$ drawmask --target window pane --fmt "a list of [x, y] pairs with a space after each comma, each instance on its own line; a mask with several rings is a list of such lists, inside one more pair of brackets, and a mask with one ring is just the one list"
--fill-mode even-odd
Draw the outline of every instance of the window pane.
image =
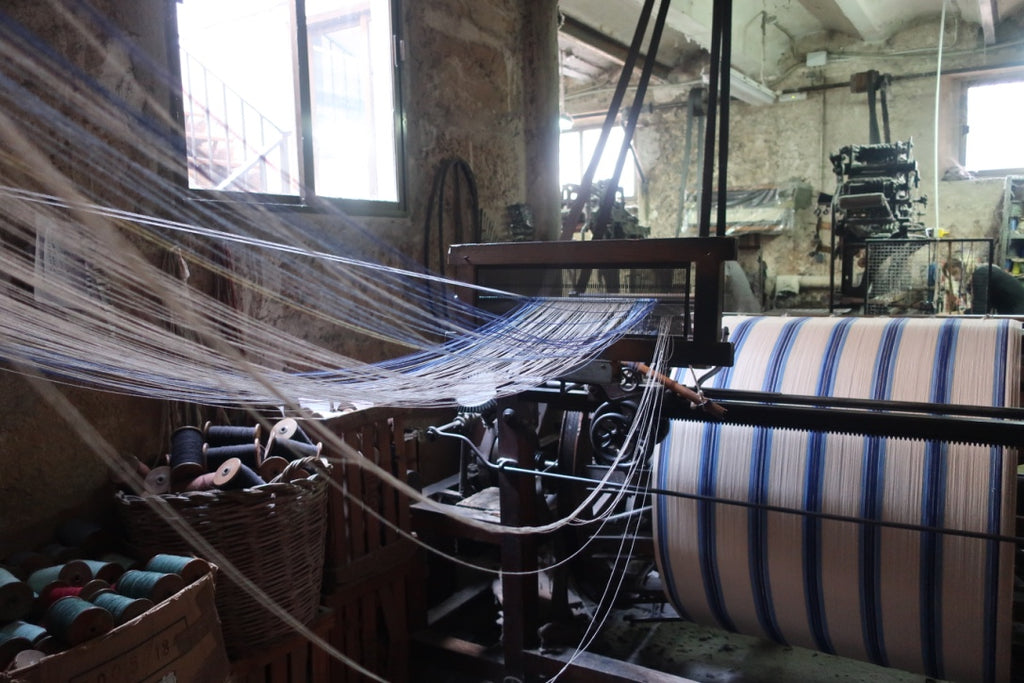
[[581, 165], [580, 135], [578, 131], [568, 131], [560, 134], [559, 161], [559, 173], [561, 186], [570, 185], [578, 185], [582, 179], [583, 169]]
[[184, 0], [177, 5], [183, 88], [183, 98], [190, 187], [290, 195], [300, 195], [297, 179], [298, 159], [292, 49], [292, 14], [288, 0]]
[[966, 137], [965, 164], [968, 170], [977, 171], [1024, 168], [1024, 135], [1020, 126], [1021, 113], [1024, 109], [1024, 81], [1017, 81], [968, 87], [967, 102], [967, 120], [968, 132]]
[[[610, 131], [594, 179], [595, 183], [602, 180], [610, 179], [613, 175], [616, 162], [624, 136], [624, 131], [621, 126], [615, 126]], [[602, 130], [596, 128], [581, 130], [582, 164], [584, 169], [589, 165], [594, 153]], [[635, 165], [631, 152], [627, 152], [626, 160], [618, 184], [622, 188], [624, 197], [630, 198], [635, 196]]]
[[392, 63], [390, 1], [386, 0], [307, 0], [306, 6], [316, 195], [382, 201], [398, 201], [398, 190], [394, 120], [395, 110]]

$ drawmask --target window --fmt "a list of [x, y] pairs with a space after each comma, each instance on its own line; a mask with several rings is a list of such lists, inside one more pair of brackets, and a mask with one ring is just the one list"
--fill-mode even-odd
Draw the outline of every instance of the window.
[[964, 167], [973, 173], [1003, 174], [1024, 169], [1024, 132], [1021, 127], [1021, 113], [1024, 109], [1024, 80], [967, 84], [965, 91]]
[[[601, 132], [601, 128], [586, 128], [588, 129], [564, 131], [560, 134], [559, 167], [560, 183], [563, 187], [568, 184], [579, 185], [592, 158]], [[615, 126], [611, 130], [594, 178], [595, 183], [612, 177], [624, 134], [622, 126]], [[624, 196], [627, 200], [636, 198], [636, 170], [635, 161], [631, 151], [627, 156], [619, 181]]]
[[184, 122], [189, 186], [197, 190], [258, 193], [299, 205], [315, 197], [348, 200], [345, 208], [365, 212], [401, 207], [403, 190], [401, 165], [402, 121], [398, 82], [397, 0], [179, 0], [177, 12], [181, 66]]

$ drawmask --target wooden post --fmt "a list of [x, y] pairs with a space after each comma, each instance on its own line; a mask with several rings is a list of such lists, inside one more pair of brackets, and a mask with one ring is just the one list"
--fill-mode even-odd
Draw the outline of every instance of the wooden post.
[[[532, 536], [516, 534], [504, 534], [501, 541], [503, 625], [503, 641], [506, 681], [524, 681], [526, 673], [525, 650], [537, 645], [538, 612], [537, 541]], [[535, 525], [539, 516], [536, 507], [536, 478], [527, 474], [499, 472], [501, 523], [507, 526]], [[506, 459], [520, 468], [533, 469], [536, 435], [510, 404], [503, 404], [498, 423], [498, 446], [500, 458]]]

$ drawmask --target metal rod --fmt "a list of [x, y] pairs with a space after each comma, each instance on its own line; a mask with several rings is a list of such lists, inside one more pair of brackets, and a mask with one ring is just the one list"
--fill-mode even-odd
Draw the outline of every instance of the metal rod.
[[796, 515], [818, 519], [898, 529], [1004, 542], [1024, 545], [1024, 538], [966, 530], [944, 528], [882, 520], [878, 520], [807, 510], [802, 510], [763, 503], [738, 500], [653, 487], [642, 487], [611, 483], [563, 473], [547, 472], [517, 467], [506, 462], [498, 466], [505, 472], [523, 474], [579, 482], [595, 487], [599, 486], [641, 495], [661, 495], [688, 499], [710, 503], [716, 503], [758, 510]]

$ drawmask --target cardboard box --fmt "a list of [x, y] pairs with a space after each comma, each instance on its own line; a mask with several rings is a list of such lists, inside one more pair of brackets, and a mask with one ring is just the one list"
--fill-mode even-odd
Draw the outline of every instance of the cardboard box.
[[229, 667], [214, 598], [214, 574], [208, 574], [140, 616], [99, 637], [68, 650], [43, 658], [35, 664], [21, 669], [0, 673], [0, 683], [51, 683], [57, 681], [64, 683], [221, 683], [229, 677]]

